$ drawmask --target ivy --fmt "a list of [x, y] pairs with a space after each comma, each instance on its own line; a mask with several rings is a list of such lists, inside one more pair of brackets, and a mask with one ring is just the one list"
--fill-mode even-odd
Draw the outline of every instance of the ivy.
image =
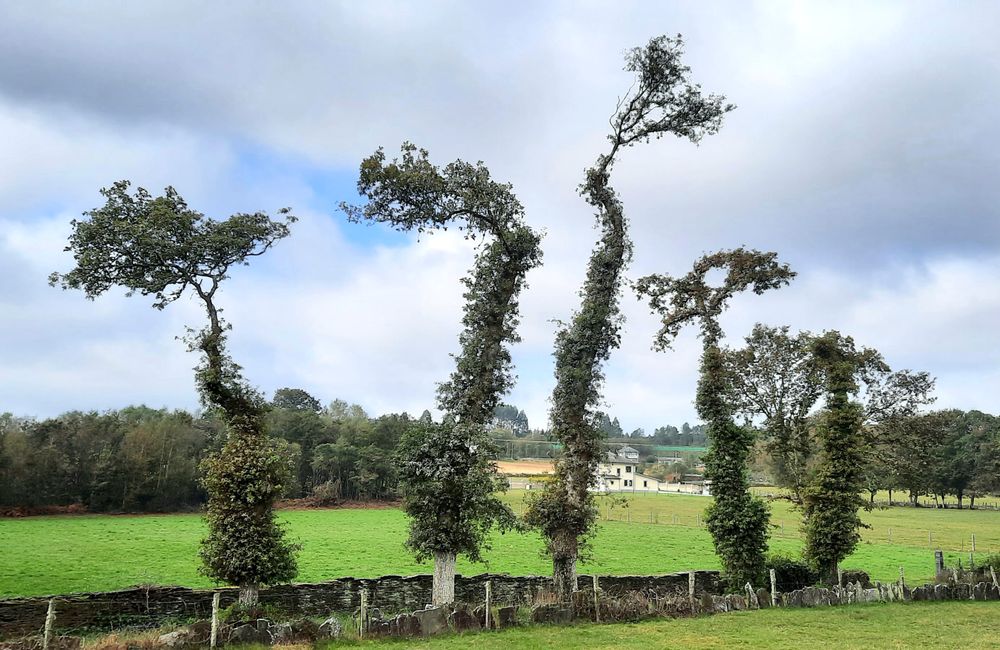
[[718, 95], [703, 95], [699, 86], [688, 81], [690, 69], [682, 64], [683, 42], [679, 35], [675, 38], [662, 36], [651, 39], [646, 46], [632, 49], [626, 56], [625, 69], [635, 75], [635, 82], [618, 104], [611, 120], [610, 151], [597, 157], [595, 165], [587, 169], [579, 193], [595, 209], [601, 237], [591, 255], [579, 307], [569, 322], [558, 329], [555, 342], [555, 385], [550, 414], [553, 435], [563, 444], [563, 454], [556, 460], [555, 475], [542, 494], [531, 495], [526, 516], [527, 523], [539, 529], [546, 539], [547, 552], [552, 556], [555, 588], [564, 599], [576, 586], [575, 564], [578, 556], [585, 550], [597, 515], [590, 489], [602, 451], [597, 410], [604, 378], [603, 365], [619, 345], [622, 320], [619, 303], [624, 271], [632, 257], [632, 246], [621, 201], [609, 181], [619, 150], [670, 134], [698, 143], [703, 136], [718, 132], [724, 114], [735, 107]]
[[228, 327], [214, 298], [232, 266], [245, 264], [291, 233], [289, 227], [296, 219], [283, 208], [284, 221], [274, 221], [266, 213], [237, 214], [218, 222], [190, 209], [182, 197], [170, 186], [157, 198], [141, 187], [131, 194], [127, 180], [101, 190], [106, 200], [105, 206], [85, 213], [86, 220], [73, 220], [67, 251], [73, 253], [76, 267], [68, 273], [50, 275], [50, 283], [68, 289], [81, 289], [91, 300], [114, 287], [124, 287], [130, 295], [152, 296], [154, 308], [163, 309], [190, 289], [204, 304], [209, 324], [188, 338], [189, 348], [202, 352], [202, 360], [196, 371], [196, 381], [203, 404], [217, 411], [227, 426], [227, 438], [221, 450], [204, 462], [204, 484], [209, 495], [206, 517], [209, 531], [201, 546], [202, 570], [208, 577], [242, 587], [250, 605], [256, 600], [257, 586], [291, 580], [296, 574], [295, 545], [288, 543], [272, 509], [280, 493], [288, 471], [264, 433], [265, 399], [243, 379], [240, 368], [227, 353], [225, 345]]
[[381, 148], [361, 163], [358, 191], [368, 200], [364, 206], [340, 205], [351, 220], [384, 223], [403, 231], [431, 232], [455, 226], [469, 239], [482, 239], [472, 272], [463, 279], [465, 304], [455, 369], [438, 390], [438, 404], [446, 414], [445, 423], [420, 422], [404, 437], [400, 450], [400, 475], [405, 509], [410, 517], [408, 545], [420, 559], [440, 552], [463, 553], [475, 561], [480, 559], [490, 529], [495, 525], [505, 530], [515, 524], [515, 515], [495, 494], [508, 485], [492, 461], [495, 451], [485, 429], [502, 397], [514, 383], [509, 345], [518, 341], [519, 297], [525, 287], [527, 272], [541, 264], [540, 236], [523, 222], [524, 210], [509, 184], [494, 182], [483, 163], [473, 164], [458, 160], [440, 169], [429, 161], [428, 152], [404, 142], [400, 158], [388, 162]]
[[[699, 323], [703, 347], [696, 401], [697, 413], [707, 425], [709, 448], [706, 458], [706, 479], [710, 480], [714, 501], [706, 510], [706, 521], [731, 588], [739, 590], [748, 582], [758, 586], [764, 584], [765, 556], [767, 548], [769, 511], [765, 502], [749, 493], [748, 460], [754, 445], [753, 431], [734, 422], [733, 382], [720, 344], [723, 334], [719, 319], [732, 295], [749, 289], [758, 294], [786, 285], [795, 274], [786, 265], [777, 263], [776, 254], [741, 248], [707, 255], [698, 260], [690, 273], [680, 279], [662, 275], [649, 275], [637, 281], [635, 288], [639, 295], [648, 298], [650, 308], [662, 317], [662, 327], [654, 338], [654, 347], [662, 351], [668, 349], [686, 324]], [[714, 269], [723, 269], [727, 272], [721, 287], [710, 286], [705, 278]]]

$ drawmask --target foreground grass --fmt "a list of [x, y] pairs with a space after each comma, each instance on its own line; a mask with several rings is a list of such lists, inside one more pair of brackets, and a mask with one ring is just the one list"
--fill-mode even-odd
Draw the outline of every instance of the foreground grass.
[[[207, 588], [213, 584], [197, 572], [197, 546], [205, 531], [199, 515], [125, 516], [84, 515], [0, 520], [0, 597], [53, 594], [117, 589], [139, 584], [175, 584]], [[580, 570], [605, 574], [648, 574], [719, 567], [707, 530], [697, 522], [709, 500], [703, 497], [675, 495], [635, 495], [625, 510], [602, 501], [602, 520], [594, 542], [593, 559]], [[407, 522], [404, 514], [396, 509], [287, 511], [280, 514], [293, 538], [301, 543], [299, 582], [315, 582], [343, 576], [368, 577], [429, 572], [429, 565], [416, 563], [403, 547]], [[863, 532], [863, 541], [844, 566], [868, 569], [874, 579], [895, 580], [902, 565], [909, 582], [929, 580], [933, 573], [933, 554], [926, 535], [931, 530], [934, 548], [949, 549], [948, 562], [968, 561], [968, 548], [974, 531], [979, 552], [1000, 551], [1000, 513], [993, 511], [943, 510], [895, 508], [865, 513], [864, 519], [872, 528]], [[536, 533], [496, 535], [492, 551], [487, 553], [488, 567], [459, 561], [459, 571], [468, 575], [486, 570], [516, 574], [549, 574], [549, 561], [541, 555], [542, 543]], [[802, 547], [797, 524], [799, 517], [785, 501], [772, 504], [772, 549], [792, 554]], [[507, 496], [517, 511], [523, 494], [515, 492]], [[888, 540], [888, 528], [892, 528], [892, 544]]]
[[[473, 636], [450, 636], [426, 640], [378, 641], [356, 644], [363, 646], [395, 648], [412, 647], [442, 649], [475, 647], [505, 649], [576, 648], [580, 647], [709, 650], [725, 648], [867, 649], [910, 648], [1000, 648], [1000, 604], [988, 602], [948, 602], [944, 603], [903, 603], [804, 609], [777, 609], [732, 613], [693, 619], [659, 620], [633, 624], [625, 624], [530, 627]], [[332, 644], [325, 647], [336, 648], [342, 645]]]

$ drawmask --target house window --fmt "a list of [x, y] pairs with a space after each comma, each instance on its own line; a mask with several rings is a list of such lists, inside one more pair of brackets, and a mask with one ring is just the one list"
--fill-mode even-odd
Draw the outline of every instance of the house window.
[[621, 473], [621, 468], [619, 467], [620, 468], [616, 468], [616, 472], [620, 477]]
[[632, 471], [632, 467], [630, 466], [626, 466], [625, 470], [627, 473]]
[[645, 480], [643, 480], [643, 488], [648, 487], [647, 481]]

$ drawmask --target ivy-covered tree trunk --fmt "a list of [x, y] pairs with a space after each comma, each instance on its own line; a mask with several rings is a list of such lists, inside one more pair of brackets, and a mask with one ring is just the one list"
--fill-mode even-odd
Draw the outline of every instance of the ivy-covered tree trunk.
[[370, 201], [363, 207], [342, 206], [352, 218], [387, 222], [402, 230], [446, 228], [454, 222], [468, 231], [467, 238], [489, 237], [476, 256], [474, 271], [464, 279], [466, 303], [455, 370], [438, 391], [439, 406], [448, 416], [443, 425], [419, 421], [399, 445], [400, 475], [405, 510], [410, 517], [409, 547], [420, 557], [434, 559], [433, 604], [453, 601], [456, 556], [461, 553], [478, 562], [494, 525], [504, 531], [517, 523], [513, 511], [494, 494], [508, 485], [492, 461], [495, 449], [485, 429], [501, 397], [514, 384], [509, 344], [516, 342], [520, 293], [524, 287], [527, 272], [541, 263], [540, 237], [523, 222], [523, 209], [508, 184], [493, 182], [486, 167], [457, 161], [440, 170], [428, 161], [426, 152], [404, 143], [402, 159], [387, 164], [381, 149], [362, 163], [358, 189]]
[[[651, 309], [661, 315], [663, 326], [654, 339], [654, 347], [661, 350], [668, 349], [685, 324], [699, 321], [704, 345], [696, 401], [697, 411], [708, 427], [709, 451], [705, 459], [707, 480], [711, 481], [711, 490], [714, 500], [706, 511], [706, 521], [730, 587], [740, 591], [748, 582], [757, 587], [763, 586], [769, 515], [766, 504], [749, 493], [748, 462], [754, 440], [752, 431], [734, 423], [734, 393], [732, 377], [719, 343], [723, 336], [719, 319], [730, 298], [737, 293], [751, 289], [757, 294], [784, 286], [795, 275], [786, 265], [777, 263], [777, 254], [739, 248], [707, 255], [696, 261], [691, 272], [681, 278], [659, 275], [646, 276], [636, 282], [638, 295], [648, 296]], [[722, 268], [727, 272], [721, 286], [708, 285], [708, 273]]]
[[850, 395], [859, 389], [854, 377], [858, 369], [858, 356], [854, 351], [853, 340], [842, 338], [837, 332], [830, 332], [818, 338], [814, 345], [817, 362], [825, 371], [827, 394], [826, 410], [822, 415], [816, 434], [821, 444], [821, 457], [812, 482], [805, 492], [804, 502], [805, 554], [823, 578], [832, 584], [836, 582], [838, 564], [852, 552], [860, 539], [861, 520], [858, 512], [865, 504], [862, 496], [866, 445], [863, 432], [863, 411], [861, 405], [851, 401]]
[[210, 532], [201, 545], [202, 571], [212, 579], [240, 586], [240, 602], [249, 606], [256, 602], [259, 586], [290, 580], [296, 575], [295, 546], [287, 542], [273, 512], [273, 502], [280, 495], [287, 467], [268, 442], [262, 422], [267, 402], [240, 376], [240, 369], [225, 352], [225, 325], [213, 300], [221, 282], [228, 277], [229, 269], [267, 251], [277, 241], [287, 236], [295, 218], [289, 215], [284, 222], [274, 221], [265, 213], [235, 214], [223, 221], [210, 220], [191, 209], [172, 187], [156, 198], [141, 188], [130, 194], [127, 180], [101, 191], [108, 201], [104, 207], [88, 212], [89, 220], [74, 221], [68, 249], [73, 251], [77, 267], [67, 274], [52, 273], [50, 283], [84, 290], [91, 299], [116, 285], [154, 298], [154, 308], [163, 309], [190, 289], [196, 292], [206, 308], [210, 326], [196, 335], [191, 345], [205, 355], [195, 377], [204, 404], [219, 411], [227, 426], [227, 438], [221, 450], [204, 461], [204, 484], [209, 495], [206, 515]]
[[749, 492], [748, 463], [754, 441], [753, 431], [735, 424], [728, 396], [731, 390], [723, 355], [716, 340], [706, 340], [701, 365], [696, 404], [699, 417], [706, 422], [709, 448], [705, 458], [705, 478], [710, 481], [714, 501], [706, 510], [706, 522], [716, 551], [722, 561], [729, 588], [739, 590], [748, 582], [757, 587], [763, 586], [768, 534], [769, 511], [765, 502]]
[[197, 382], [204, 401], [219, 411], [227, 426], [227, 438], [221, 450], [204, 461], [204, 482], [208, 497], [206, 515], [209, 531], [202, 543], [201, 555], [206, 576], [240, 586], [239, 605], [245, 608], [256, 607], [260, 585], [291, 580], [297, 573], [296, 546], [286, 541], [284, 530], [277, 520], [273, 507], [288, 479], [288, 467], [269, 442], [263, 425], [268, 406], [259, 394], [246, 386], [239, 376], [239, 370], [225, 352], [224, 328], [213, 301], [214, 288], [206, 293], [198, 290], [206, 305], [210, 321], [210, 327], [199, 335], [197, 344], [206, 359], [197, 372]]
[[562, 452], [555, 465], [555, 476], [541, 494], [534, 494], [528, 502], [527, 522], [541, 531], [553, 561], [553, 580], [556, 593], [565, 601], [577, 587], [576, 562], [592, 533], [597, 514], [591, 492], [602, 450], [596, 410], [600, 403], [603, 365], [620, 343], [621, 317], [619, 303], [624, 271], [631, 258], [632, 246], [622, 205], [610, 183], [610, 174], [620, 150], [669, 133], [698, 142], [703, 135], [717, 132], [724, 114], [733, 108], [718, 95], [702, 95], [699, 87], [688, 80], [689, 68], [681, 63], [682, 40], [660, 36], [627, 53], [625, 69], [636, 74], [634, 86], [621, 98], [611, 119], [610, 152], [599, 156], [594, 166], [588, 169], [579, 193], [595, 209], [601, 237], [590, 257], [579, 309], [568, 324], [557, 332], [555, 346], [555, 388], [552, 395], [551, 432], [562, 444]]

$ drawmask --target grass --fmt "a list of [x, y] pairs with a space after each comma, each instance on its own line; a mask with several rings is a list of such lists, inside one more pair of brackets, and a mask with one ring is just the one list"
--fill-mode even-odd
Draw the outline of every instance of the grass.
[[[535, 626], [470, 636], [449, 636], [420, 640], [355, 642], [350, 645], [396, 648], [413, 647], [445, 650], [471, 647], [504, 649], [576, 648], [580, 647], [703, 650], [738, 648], [854, 649], [941, 648], [1000, 648], [1000, 604], [988, 602], [941, 602], [864, 605], [810, 609], [776, 609], [740, 612], [690, 619], [664, 619], [632, 624], [553, 626]], [[327, 648], [341, 647], [345, 644], [329, 644]]]
[[[128, 516], [84, 515], [0, 520], [0, 597], [54, 594], [118, 589], [138, 584], [174, 584], [206, 588], [213, 584], [197, 572], [197, 545], [205, 530], [199, 515], [162, 515]], [[652, 574], [719, 566], [708, 533], [697, 521], [709, 500], [703, 497], [678, 495], [636, 495], [628, 499], [629, 507], [608, 509], [607, 499], [601, 499], [602, 518], [594, 544], [592, 561], [581, 566], [581, 571], [605, 574]], [[298, 581], [311, 582], [345, 576], [368, 577], [429, 572], [429, 565], [416, 563], [405, 548], [406, 516], [396, 509], [288, 510], [281, 513], [292, 537], [303, 544]], [[870, 526], [855, 554], [845, 562], [845, 568], [865, 568], [874, 579], [895, 580], [901, 565], [909, 582], [928, 580], [933, 576], [933, 555], [926, 531], [933, 531], [933, 548], [947, 549], [948, 563], [967, 562], [971, 534], [975, 532], [979, 553], [1000, 551], [1000, 512], [892, 508], [863, 514]], [[489, 567], [459, 561], [459, 572], [470, 574], [486, 570], [516, 574], [548, 574], [551, 565], [541, 554], [542, 542], [535, 533], [499, 535], [487, 556]], [[772, 549], [793, 553], [801, 547], [796, 514], [785, 501], [772, 503]], [[507, 497], [518, 511], [523, 493], [513, 491]], [[888, 542], [887, 529], [892, 528], [892, 544]]]

